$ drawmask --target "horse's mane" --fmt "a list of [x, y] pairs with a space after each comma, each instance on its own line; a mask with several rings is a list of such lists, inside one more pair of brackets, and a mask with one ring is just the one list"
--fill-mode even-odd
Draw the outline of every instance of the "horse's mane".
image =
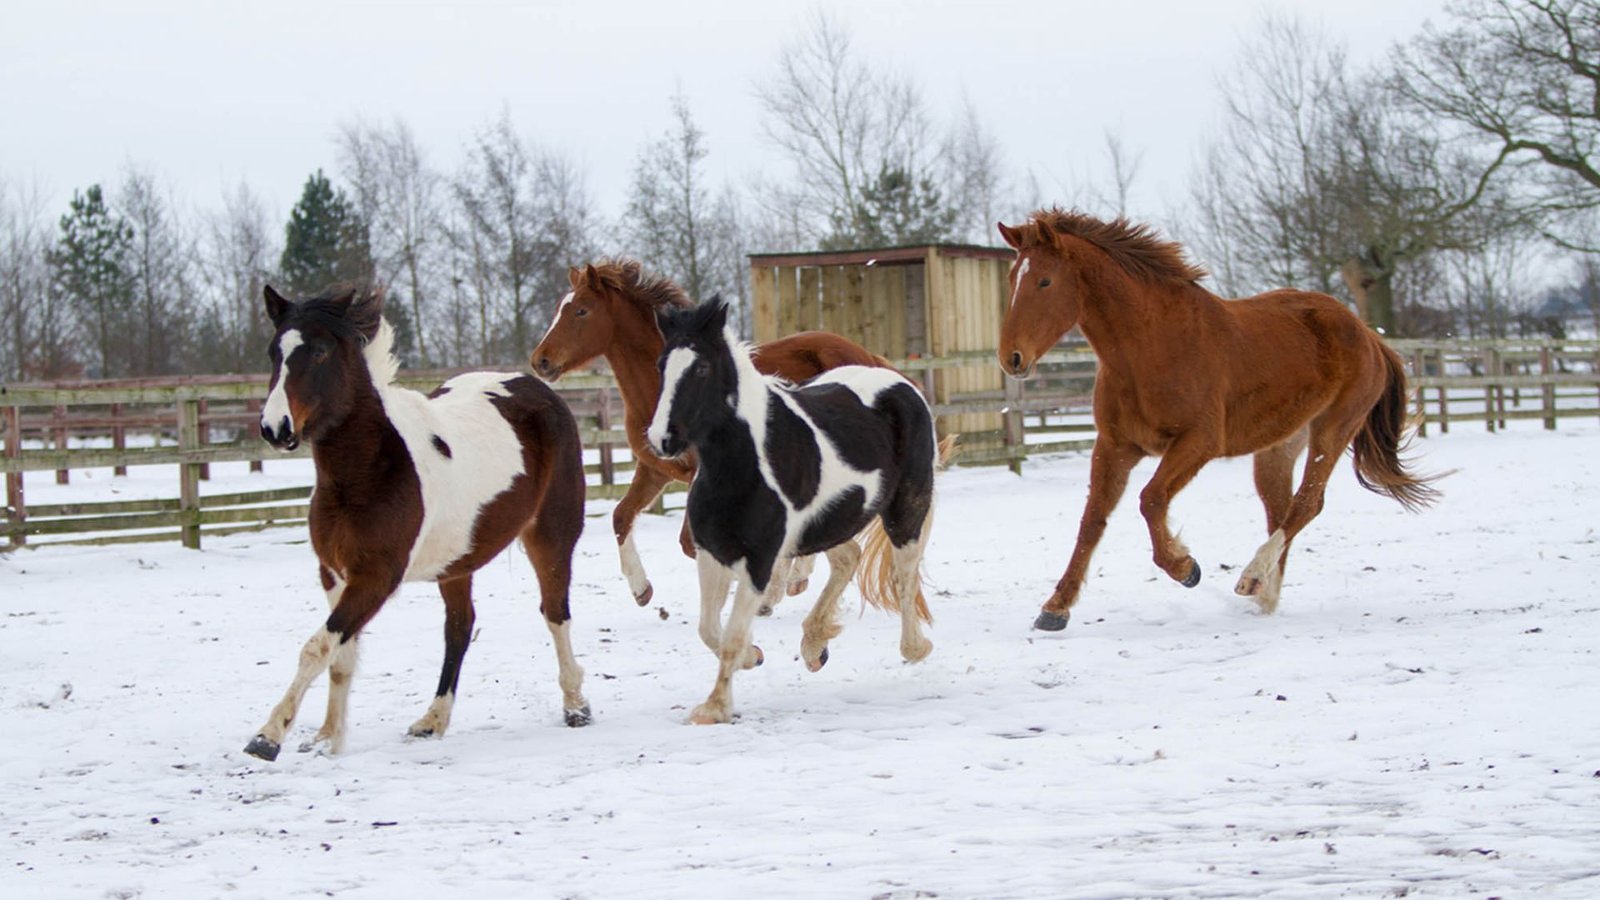
[[393, 330], [383, 317], [384, 289], [381, 285], [365, 282], [341, 282], [330, 285], [321, 292], [296, 304], [299, 317], [312, 321], [336, 336], [359, 343], [375, 385], [382, 386], [392, 383], [398, 372], [399, 362], [393, 354]]
[[1075, 210], [1067, 211], [1054, 207], [1035, 211], [1029, 223], [1035, 226], [1035, 239], [1055, 244], [1055, 235], [1070, 235], [1089, 242], [1103, 251], [1115, 262], [1135, 277], [1152, 284], [1192, 284], [1210, 275], [1204, 267], [1187, 261], [1180, 243], [1159, 238], [1150, 225], [1132, 223], [1122, 216], [1108, 222]]
[[665, 309], [688, 308], [694, 305], [684, 290], [669, 278], [653, 273], [646, 273], [638, 260], [622, 257], [606, 257], [592, 264], [604, 284], [615, 292], [641, 307], [643, 311], [652, 314]]

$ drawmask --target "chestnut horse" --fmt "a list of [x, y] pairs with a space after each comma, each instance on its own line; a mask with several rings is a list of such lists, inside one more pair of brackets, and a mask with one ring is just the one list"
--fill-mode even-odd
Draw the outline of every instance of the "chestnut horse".
[[[645, 274], [640, 263], [629, 259], [607, 259], [568, 272], [572, 291], [561, 300], [549, 329], [531, 355], [530, 365], [539, 375], [550, 381], [603, 355], [614, 373], [624, 406], [624, 429], [636, 466], [628, 490], [614, 511], [613, 522], [622, 570], [638, 605], [648, 604], [654, 592], [633, 542], [632, 529], [639, 513], [654, 502], [670, 481], [691, 482], [696, 471], [696, 458], [664, 459], [651, 449], [644, 434], [656, 411], [663, 381], [657, 364], [665, 343], [656, 320], [657, 312], [694, 306], [688, 295], [670, 279]], [[888, 361], [839, 336], [822, 332], [803, 332], [756, 346], [753, 361], [760, 372], [799, 383], [842, 365], [889, 367]], [[793, 595], [805, 589], [809, 558], [791, 576], [787, 591]], [[696, 553], [686, 517], [680, 540], [684, 553], [692, 558]]]
[[286, 300], [269, 286], [264, 291], [267, 312], [276, 330], [268, 351], [274, 372], [261, 419], [261, 434], [274, 447], [291, 450], [303, 442], [311, 447], [317, 479], [309, 511], [309, 529], [331, 613], [300, 651], [296, 677], [245, 752], [273, 761], [310, 683], [327, 668], [330, 684], [326, 719], [312, 743], [325, 741], [334, 753], [342, 748], [349, 691], [360, 631], [404, 581], [435, 581], [445, 605], [445, 656], [436, 694], [426, 714], [409, 729], [412, 736], [442, 736], [450, 721], [461, 664], [473, 631], [472, 575], [519, 536], [540, 584], [541, 608], [555, 646], [567, 725], [587, 725], [591, 713], [581, 691], [583, 673], [572, 653], [568, 596], [573, 552], [582, 528], [585, 485], [577, 426], [569, 410], [547, 385], [528, 375], [484, 372], [455, 376], [428, 396], [396, 386], [390, 327], [381, 319], [381, 292], [346, 286], [297, 303]]
[[[1178, 244], [1158, 239], [1147, 226], [1054, 209], [1035, 212], [1026, 224], [998, 229], [1018, 255], [1010, 272], [1011, 304], [1002, 326], [998, 351], [1001, 368], [1014, 378], [1029, 378], [1037, 361], [1072, 327], [1079, 325], [1099, 360], [1093, 407], [1097, 436], [1092, 456], [1088, 499], [1068, 567], [1034, 624], [1042, 630], [1062, 630], [1080, 593], [1092, 553], [1137, 461], [1149, 455], [1161, 460], [1139, 499], [1159, 569], [1189, 588], [1198, 583], [1201, 568], [1166, 523], [1170, 500], [1213, 458], [1254, 454], [1254, 483], [1264, 505], [1269, 537], [1240, 576], [1235, 592], [1254, 598], [1263, 614], [1276, 611], [1289, 545], [1323, 508], [1325, 485], [1342, 452], [1352, 447], [1357, 482], [1414, 511], [1436, 500], [1432, 479], [1411, 474], [1399, 455], [1406, 427], [1407, 390], [1400, 357], [1337, 299], [1323, 294], [1284, 289], [1226, 302], [1197, 284], [1208, 273], [1185, 260]], [[1295, 459], [1310, 446], [1298, 491], [1292, 482]]]

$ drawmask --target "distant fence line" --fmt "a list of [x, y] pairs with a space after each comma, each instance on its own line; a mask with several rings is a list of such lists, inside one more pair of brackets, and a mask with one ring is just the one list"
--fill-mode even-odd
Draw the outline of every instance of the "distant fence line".
[[[260, 404], [266, 390], [266, 376], [194, 376], [94, 382], [0, 384], [0, 424], [5, 443], [0, 468], [6, 479], [5, 519], [0, 522], [1, 548], [23, 546], [34, 536], [52, 543], [107, 543], [177, 539], [197, 549], [202, 537], [305, 521], [310, 486], [221, 494], [202, 494], [210, 463], [247, 462], [257, 472], [265, 461], [308, 456], [306, 448], [287, 455], [266, 446], [256, 434]], [[1600, 417], [1600, 341], [1531, 340], [1390, 342], [1407, 361], [1421, 435], [1480, 421], [1491, 432], [1516, 419], [1539, 419], [1552, 430], [1563, 417]], [[1026, 384], [1006, 379], [1003, 389], [952, 396], [933, 408], [940, 417], [998, 413], [999, 430], [961, 434], [960, 465], [1007, 464], [1017, 471], [1028, 455], [1086, 449], [1093, 445], [1091, 402], [1096, 359], [1085, 345], [1058, 348], [1041, 360], [1038, 377]], [[621, 427], [622, 405], [609, 373], [566, 376], [554, 386], [579, 419], [591, 499], [616, 499], [624, 492], [633, 466]], [[179, 474], [175, 498], [27, 505], [23, 488], [23, 472], [55, 471], [58, 483], [69, 483], [71, 470], [111, 467], [119, 474], [139, 465], [177, 465]], [[935, 370], [995, 366], [993, 352], [969, 352], [934, 358], [900, 360], [896, 367], [927, 384]], [[399, 383], [426, 391], [457, 373], [439, 370], [406, 372]]]

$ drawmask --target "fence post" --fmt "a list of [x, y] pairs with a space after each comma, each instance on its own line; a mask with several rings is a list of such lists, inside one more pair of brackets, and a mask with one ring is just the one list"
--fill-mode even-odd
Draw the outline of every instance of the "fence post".
[[1543, 382], [1541, 386], [1543, 408], [1545, 413], [1544, 426], [1546, 430], [1555, 430], [1557, 426], [1555, 400], [1555, 384], [1549, 380], [1553, 373], [1553, 355], [1552, 348], [1546, 343], [1540, 350], [1540, 369]]
[[[602, 485], [613, 485], [615, 481], [614, 453], [610, 435], [602, 435], [597, 441], [600, 466], [600, 477]], [[609, 431], [612, 421], [612, 405], [611, 401], [612, 391], [608, 386], [598, 390], [598, 402], [597, 425], [602, 432]]]
[[[126, 449], [126, 429], [120, 422], [123, 411], [123, 403], [113, 403], [110, 407], [112, 422], [112, 441], [113, 449], [120, 452]], [[127, 476], [127, 466], [119, 464], [113, 467], [113, 475], [118, 476]]]
[[[1427, 434], [1427, 408], [1424, 388], [1417, 385], [1414, 389], [1416, 406], [1417, 436], [1425, 438]], [[1413, 352], [1411, 360], [1414, 382], [1424, 377], [1426, 372], [1424, 351], [1419, 348]]]
[[[190, 549], [200, 549], [200, 509], [199, 476], [201, 463], [183, 462], [179, 464], [180, 480], [180, 502], [181, 536], [183, 545]], [[200, 450], [199, 418], [200, 401], [192, 398], [178, 400], [178, 437], [180, 450], [187, 452]]]
[[1023, 461], [1026, 455], [1025, 430], [1021, 408], [1023, 388], [1022, 381], [1008, 377], [1003, 378], [1005, 408], [1002, 413], [1003, 421], [1003, 441], [1007, 451], [1008, 466], [1013, 473], [1021, 475]]
[[[1449, 430], [1448, 407], [1448, 388], [1442, 383], [1438, 389], [1439, 423], [1441, 434], [1447, 434]], [[1442, 379], [1446, 375], [1445, 356], [1443, 349], [1437, 350], [1438, 370]]]
[[[209, 409], [207, 400], [201, 398], [198, 402], [197, 439], [197, 447], [203, 447], [209, 444]], [[199, 469], [199, 480], [210, 481], [210, 468], [209, 463], [201, 463]]]
[[[252, 413], [259, 414], [261, 410], [262, 401], [255, 399], [246, 400], [246, 411]], [[249, 472], [254, 473], [259, 473], [263, 472], [263, 463], [260, 458], [250, 460], [249, 467]], [[245, 427], [247, 433], [254, 433], [251, 426], [247, 424]]]
[[[21, 530], [27, 518], [24, 496], [24, 473], [18, 471], [6, 473], [6, 500], [8, 524], [12, 527], [10, 542], [13, 547], [20, 547], [26, 543], [26, 534]], [[20, 460], [22, 446], [21, 409], [17, 406], [5, 407], [5, 457]]]
[[[54, 434], [55, 449], [64, 452], [68, 449], [69, 438], [65, 418], [65, 407], [58, 405], [52, 408], [52, 430]], [[64, 468], [56, 471], [56, 483], [60, 485], [66, 485], [70, 483], [70, 469]]]
[[1484, 386], [1484, 409], [1486, 430], [1492, 434], [1496, 429], [1495, 406], [1495, 386], [1492, 379], [1494, 375], [1493, 364], [1494, 355], [1492, 349], [1485, 347], [1480, 354], [1480, 363], [1484, 375], [1487, 380]]

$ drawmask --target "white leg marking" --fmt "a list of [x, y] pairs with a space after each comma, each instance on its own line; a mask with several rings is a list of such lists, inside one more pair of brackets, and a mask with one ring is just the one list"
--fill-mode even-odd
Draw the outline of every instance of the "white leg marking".
[[434, 698], [425, 714], [409, 728], [408, 734], [413, 737], [442, 737], [448, 727], [452, 713], [455, 696], [453, 691]]
[[651, 587], [635, 544], [632, 530], [619, 545], [619, 557], [621, 569], [628, 582], [630, 590], [636, 601], [645, 596]]
[[[695, 708], [689, 717], [692, 724], [716, 724], [730, 722], [733, 706], [731, 686], [733, 674], [737, 668], [751, 668], [761, 660], [760, 649], [750, 642], [751, 630], [755, 614], [763, 598], [741, 580], [735, 595], [734, 602], [718, 653], [718, 674], [712, 690], [706, 701]], [[770, 580], [765, 595], [773, 595], [781, 590], [782, 582], [775, 578]]]
[[891, 550], [895, 595], [901, 611], [902, 625], [901, 655], [908, 662], [919, 662], [927, 657], [933, 648], [932, 642], [923, 635], [916, 607], [916, 598], [920, 585], [920, 565], [923, 552], [921, 538]]
[[1255, 596], [1263, 613], [1271, 613], [1276, 609], [1282, 574], [1280, 563], [1287, 539], [1281, 528], [1274, 531], [1266, 543], [1262, 545], [1242, 574], [1236, 587], [1236, 592], [1242, 595]]
[[576, 660], [570, 640], [570, 620], [557, 625], [547, 621], [556, 652], [559, 670], [558, 680], [563, 694], [563, 707], [568, 725], [588, 724], [590, 713], [589, 705], [582, 693], [582, 684], [585, 672]]
[[338, 647], [339, 638], [323, 625], [304, 645], [300, 654], [297, 672], [283, 698], [274, 708], [258, 734], [277, 744], [281, 744], [284, 736], [295, 718], [304, 695], [312, 681], [328, 667]]
[[819, 671], [824, 664], [828, 643], [842, 631], [836, 617], [839, 598], [855, 573], [861, 556], [861, 547], [852, 539], [826, 551], [830, 569], [829, 577], [815, 605], [804, 621], [801, 650], [802, 660], [810, 671]]
[[[342, 753], [345, 744], [348, 701], [353, 675], [358, 663], [359, 636], [339, 645], [335, 651], [329, 667], [329, 688], [327, 708], [323, 724], [311, 741], [302, 747], [302, 751], [309, 751], [319, 744], [326, 744], [329, 753]], [[344, 581], [336, 581], [334, 587], [326, 592], [330, 610], [336, 608], [345, 588]]]
[[788, 596], [797, 596], [807, 588], [810, 576], [814, 569], [816, 560], [815, 555], [806, 555], [794, 559], [786, 579], [786, 592]]
[[699, 634], [702, 640], [714, 654], [720, 651], [722, 636], [722, 610], [725, 604], [732, 579], [732, 572], [715, 559], [710, 553], [700, 549], [696, 555], [701, 591], [701, 603], [699, 625]]

